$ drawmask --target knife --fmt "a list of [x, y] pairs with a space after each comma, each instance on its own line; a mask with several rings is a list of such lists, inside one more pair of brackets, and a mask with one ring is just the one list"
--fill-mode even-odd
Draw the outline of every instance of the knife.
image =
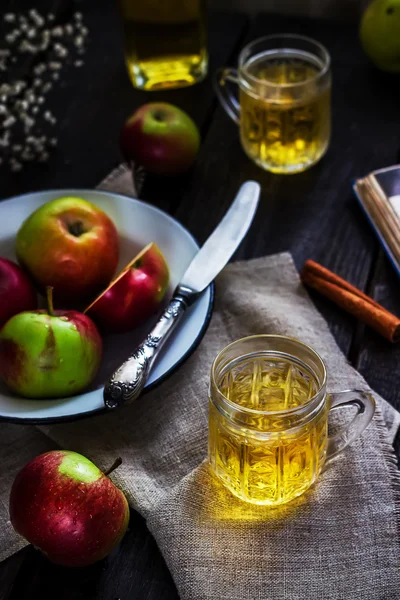
[[114, 373], [104, 387], [104, 404], [109, 410], [133, 402], [141, 394], [155, 360], [165, 342], [181, 320], [187, 308], [192, 305], [225, 266], [245, 236], [253, 220], [258, 204], [260, 193], [260, 185], [253, 181], [248, 181], [242, 185], [234, 201], [220, 223], [195, 256], [187, 269], [175, 291], [169, 304], [151, 332], [132, 354]]

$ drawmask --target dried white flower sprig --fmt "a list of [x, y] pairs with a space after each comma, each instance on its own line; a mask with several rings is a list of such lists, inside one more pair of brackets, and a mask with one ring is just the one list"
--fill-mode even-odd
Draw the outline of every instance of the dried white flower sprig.
[[82, 57], [85, 52], [88, 33], [88, 29], [84, 26], [82, 13], [74, 12], [70, 20], [59, 24], [53, 14], [42, 15], [35, 8], [24, 14], [6, 13], [3, 19], [9, 30], [0, 46], [0, 165], [6, 166], [15, 172], [20, 171], [27, 162], [46, 162], [49, 158], [51, 149], [57, 145], [57, 139], [50, 130], [56, 126], [57, 120], [48, 106], [47, 96], [60, 79], [60, 73], [67, 63], [79, 68], [84, 64]]

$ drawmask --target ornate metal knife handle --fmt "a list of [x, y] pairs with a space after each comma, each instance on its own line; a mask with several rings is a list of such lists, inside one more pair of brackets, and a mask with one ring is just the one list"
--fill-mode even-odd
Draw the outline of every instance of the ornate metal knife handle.
[[178, 323], [185, 312], [186, 308], [195, 300], [197, 294], [186, 288], [178, 287], [168, 306], [153, 329], [143, 342], [137, 347], [133, 353], [115, 372], [105, 386], [104, 391], [104, 403], [107, 408], [112, 409], [134, 401], [141, 393], [144, 387], [155, 359], [164, 343]]

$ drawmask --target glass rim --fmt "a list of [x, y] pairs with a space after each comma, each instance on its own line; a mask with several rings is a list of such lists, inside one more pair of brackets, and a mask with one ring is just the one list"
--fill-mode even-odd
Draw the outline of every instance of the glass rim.
[[[213, 361], [211, 368], [210, 380], [218, 394], [231, 409], [248, 414], [263, 416], [275, 417], [305, 413], [308, 413], [310, 409], [314, 408], [314, 405], [323, 391], [326, 391], [327, 373], [325, 363], [321, 357], [312, 347], [297, 339], [289, 336], [274, 334], [254, 334], [256, 335], [246, 336], [232, 342], [223, 348], [218, 354]], [[245, 407], [235, 403], [230, 400], [222, 393], [218, 384], [217, 384], [215, 371], [217, 363], [221, 356], [228, 350], [237, 344], [245, 341], [262, 338], [286, 340], [293, 342], [311, 352], [321, 364], [323, 376], [318, 388], [314, 395], [301, 405], [287, 410], [276, 410], [272, 411], [256, 409]]]
[[260, 37], [253, 40], [244, 46], [240, 52], [239, 56], [238, 65], [239, 71], [243, 71], [243, 56], [244, 52], [250, 49], [253, 45], [264, 42], [270, 41], [274, 39], [281, 39], [279, 40], [289, 39], [298, 40], [312, 44], [320, 50], [324, 59], [324, 63], [322, 69], [314, 77], [301, 82], [285, 83], [276, 83], [261, 79], [253, 75], [246, 73], [246, 78], [255, 83], [276, 88], [294, 88], [306, 85], [310, 83], [318, 80], [324, 76], [329, 71], [331, 62], [331, 58], [329, 53], [325, 46], [316, 40], [310, 37], [298, 34], [283, 33], [279, 33]]

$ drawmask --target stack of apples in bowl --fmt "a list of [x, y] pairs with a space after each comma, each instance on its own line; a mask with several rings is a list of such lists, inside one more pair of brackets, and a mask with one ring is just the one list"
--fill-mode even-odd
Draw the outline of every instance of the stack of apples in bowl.
[[[126, 332], [139, 325], [157, 311], [168, 288], [169, 272], [165, 258], [155, 243], [150, 243], [115, 277], [119, 258], [119, 236], [114, 223], [100, 208], [82, 198], [64, 197], [54, 199], [38, 208], [23, 221], [16, 235], [15, 252], [19, 265], [0, 256], [0, 375], [10, 390], [18, 396], [35, 399], [69, 397], [87, 388], [96, 376], [102, 356], [102, 335], [106, 332]], [[47, 298], [47, 309], [37, 309], [37, 293]]]
[[[102, 356], [104, 334], [127, 332], [143, 323], [159, 308], [169, 285], [169, 270], [165, 258], [155, 243], [148, 243], [116, 276], [122, 240], [111, 218], [95, 204], [79, 197], [61, 197], [42, 204], [22, 221], [13, 243], [16, 261], [0, 256], [0, 377], [17, 399], [29, 398], [35, 401], [69, 397], [86, 389], [94, 381]], [[129, 523], [129, 507], [123, 492], [107, 477], [116, 465], [103, 473], [86, 457], [71, 451], [61, 450], [43, 454], [29, 461], [16, 476], [10, 495], [10, 520], [16, 531], [57, 564], [72, 567], [85, 566], [104, 558], [122, 539]], [[46, 302], [46, 309], [37, 307]]]

